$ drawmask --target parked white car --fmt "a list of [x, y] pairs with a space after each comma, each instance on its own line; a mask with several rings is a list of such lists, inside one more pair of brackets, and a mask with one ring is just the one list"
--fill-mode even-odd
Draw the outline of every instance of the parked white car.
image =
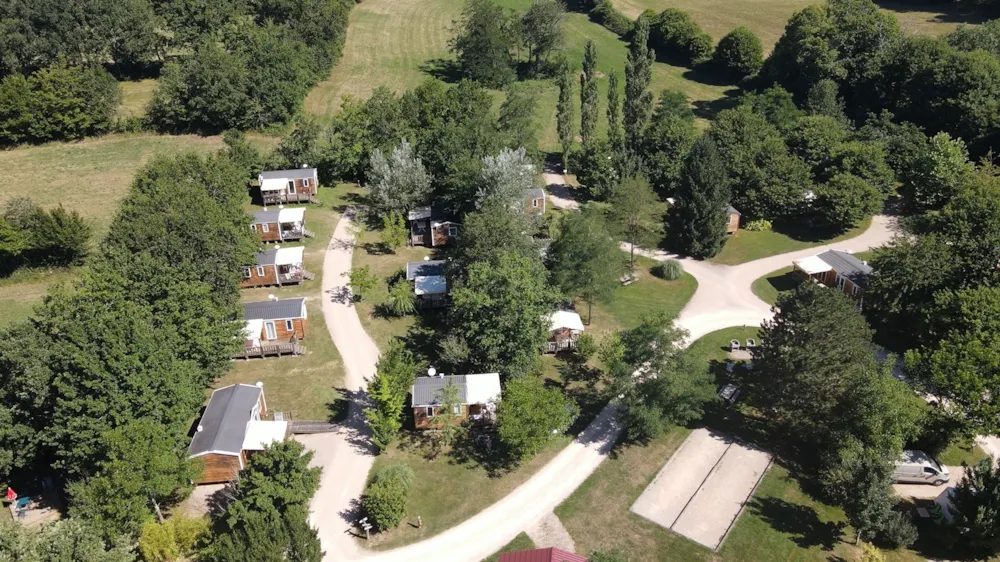
[[904, 450], [900, 460], [896, 464], [892, 476], [895, 483], [925, 483], [937, 486], [950, 481], [950, 474], [948, 468], [923, 451], [913, 450]]

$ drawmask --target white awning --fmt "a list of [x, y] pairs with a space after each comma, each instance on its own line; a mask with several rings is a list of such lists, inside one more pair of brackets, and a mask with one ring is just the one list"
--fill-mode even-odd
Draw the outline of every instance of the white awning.
[[827, 272], [832, 270], [831, 266], [817, 256], [812, 256], [799, 260], [793, 262], [795, 267], [810, 275]]
[[287, 181], [284, 179], [264, 179], [260, 184], [261, 191], [278, 191], [286, 189], [287, 185]]
[[498, 373], [487, 373], [483, 374], [474, 374], [466, 375], [466, 403], [471, 404], [483, 404], [493, 401], [499, 401], [501, 396], [501, 389], [499, 375]]
[[428, 295], [443, 294], [447, 293], [447, 282], [444, 276], [437, 275], [435, 276], [418, 276], [414, 278], [415, 295]]
[[278, 222], [284, 223], [297, 222], [302, 222], [304, 218], [304, 214], [305, 208], [301, 207], [296, 208], [283, 208], [279, 210], [278, 217]]
[[304, 246], [298, 246], [294, 247], [281, 248], [276, 251], [275, 258], [275, 265], [300, 265], [303, 261]]
[[563, 310], [559, 310], [550, 314], [550, 331], [561, 329], [568, 329], [582, 332], [585, 329], [581, 318], [577, 312]]
[[243, 450], [263, 450], [266, 446], [276, 442], [280, 442], [284, 440], [287, 433], [288, 426], [288, 422], [284, 421], [272, 421], [252, 420], [247, 423], [246, 431], [242, 447]]
[[260, 338], [262, 333], [264, 319], [250, 319], [246, 321], [246, 326], [244, 331], [245, 339], [251, 340]]

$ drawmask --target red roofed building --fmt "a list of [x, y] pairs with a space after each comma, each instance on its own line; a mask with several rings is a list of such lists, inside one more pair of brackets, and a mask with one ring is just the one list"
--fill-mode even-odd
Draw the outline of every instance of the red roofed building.
[[585, 557], [555, 548], [551, 547], [547, 548], [504, 553], [499, 556], [498, 562], [589, 562]]

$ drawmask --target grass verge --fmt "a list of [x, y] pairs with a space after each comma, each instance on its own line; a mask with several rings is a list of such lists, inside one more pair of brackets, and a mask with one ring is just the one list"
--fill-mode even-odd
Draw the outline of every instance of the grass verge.
[[826, 236], [821, 232], [809, 229], [801, 230], [782, 229], [752, 232], [741, 229], [729, 237], [720, 253], [709, 260], [715, 263], [726, 265], [735, 265], [775, 255], [846, 240], [856, 237], [866, 231], [872, 222], [868, 219], [856, 227], [841, 233]]

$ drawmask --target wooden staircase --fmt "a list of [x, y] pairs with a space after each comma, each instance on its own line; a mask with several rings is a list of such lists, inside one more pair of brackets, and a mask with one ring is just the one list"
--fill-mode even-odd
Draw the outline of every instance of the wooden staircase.
[[316, 237], [314, 232], [307, 229], [303, 229], [303, 236], [308, 238], [312, 238]]
[[303, 270], [303, 278], [306, 280], [313, 280], [316, 278], [315, 274], [306, 270]]

